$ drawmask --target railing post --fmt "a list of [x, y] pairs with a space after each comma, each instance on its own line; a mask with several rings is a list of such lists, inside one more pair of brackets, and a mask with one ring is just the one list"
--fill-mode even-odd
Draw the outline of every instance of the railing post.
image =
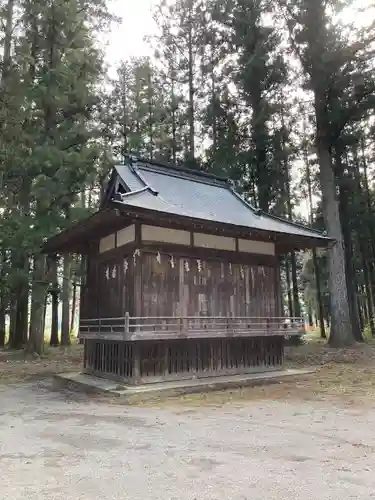
[[233, 337], [234, 333], [233, 329], [233, 325], [230, 324], [231, 315], [229, 313], [227, 316], [227, 336], [229, 337]]
[[129, 312], [127, 312], [125, 313], [124, 330], [124, 340], [129, 340], [129, 321], [130, 323], [129, 316]]

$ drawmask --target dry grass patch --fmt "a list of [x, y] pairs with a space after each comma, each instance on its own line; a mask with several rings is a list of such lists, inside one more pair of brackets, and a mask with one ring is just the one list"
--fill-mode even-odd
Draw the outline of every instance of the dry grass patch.
[[[375, 343], [359, 344], [351, 348], [343, 349], [331, 349], [321, 342], [312, 341], [298, 347], [287, 347], [285, 351], [285, 367], [289, 368], [318, 367], [318, 371], [312, 375], [304, 376], [301, 380], [287, 381], [268, 385], [231, 390], [203, 393], [172, 398], [163, 402], [155, 403], [159, 406], [179, 405], [192, 407], [207, 406], [221, 406], [228, 403], [234, 404], [266, 399], [279, 400], [284, 401], [289, 399], [308, 400], [318, 399], [333, 402], [357, 405], [372, 405], [375, 400]], [[64, 372], [80, 371], [82, 366], [83, 349], [81, 345], [73, 345], [69, 348], [53, 348], [47, 347], [45, 355], [38, 357], [27, 357], [24, 352], [0, 351], [0, 383], [13, 383]]]
[[83, 350], [83, 346], [75, 344], [67, 348], [59, 347], [55, 348], [47, 347], [43, 356], [31, 356], [22, 351], [16, 351], [0, 350], [0, 383], [13, 383], [46, 376], [50, 376], [57, 373], [76, 371], [80, 371], [82, 366]]
[[303, 376], [301, 380], [285, 381], [268, 385], [231, 390], [218, 391], [177, 397], [158, 404], [158, 406], [178, 406], [199, 407], [204, 406], [221, 407], [226, 404], [234, 405], [268, 399], [281, 401], [294, 400], [319, 400], [339, 404], [372, 406], [375, 399], [375, 345], [371, 344], [358, 345], [347, 349], [332, 349], [320, 342], [312, 342], [301, 346], [286, 348], [285, 357], [285, 364], [286, 368], [318, 367], [317, 372], [311, 375]]

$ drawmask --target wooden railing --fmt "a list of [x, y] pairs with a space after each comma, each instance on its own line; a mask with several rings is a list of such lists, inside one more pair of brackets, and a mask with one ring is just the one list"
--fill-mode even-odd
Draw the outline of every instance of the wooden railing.
[[305, 333], [304, 318], [270, 317], [202, 317], [133, 317], [127, 316], [119, 318], [80, 319], [79, 338], [100, 338], [110, 340], [155, 340], [181, 338], [216, 338], [239, 337], [278, 336], [293, 336]]

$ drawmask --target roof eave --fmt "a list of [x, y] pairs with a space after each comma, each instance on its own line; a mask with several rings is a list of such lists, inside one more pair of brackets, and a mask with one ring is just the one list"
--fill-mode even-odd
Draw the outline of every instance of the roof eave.
[[[123, 220], [118, 217], [120, 213], [112, 208], [106, 208], [97, 211], [90, 216], [78, 222], [71, 227], [60, 232], [48, 239], [42, 246], [42, 252], [47, 254], [66, 253], [86, 253], [89, 249], [92, 234], [95, 230], [95, 239], [107, 231], [109, 223], [119, 227], [123, 224]], [[116, 218], [118, 218], [118, 222], [116, 224]]]
[[[334, 240], [318, 233], [319, 232], [311, 231], [311, 235], [296, 235], [288, 233], [269, 231], [247, 226], [243, 226], [226, 223], [220, 223], [213, 221], [174, 214], [166, 212], [150, 210], [150, 209], [132, 206], [119, 201], [112, 201], [111, 206], [132, 217], [143, 217], [149, 220], [157, 218], [157, 223], [174, 220], [187, 225], [198, 225], [201, 227], [213, 226], [220, 230], [226, 229], [238, 233], [249, 233], [265, 237], [261, 239], [271, 240], [265, 236], [272, 236], [280, 242], [288, 251], [318, 248], [326, 248], [333, 244]], [[308, 231], [307, 227], [304, 231]]]

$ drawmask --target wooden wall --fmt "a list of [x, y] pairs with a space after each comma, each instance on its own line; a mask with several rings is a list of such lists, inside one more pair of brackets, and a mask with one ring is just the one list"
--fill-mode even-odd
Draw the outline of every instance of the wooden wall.
[[162, 316], [239, 316], [266, 317], [279, 316], [278, 271], [276, 267], [230, 263], [217, 260], [203, 260], [192, 258], [177, 257], [161, 253], [150, 253], [141, 254], [140, 261], [135, 265], [142, 266], [141, 293], [141, 316], [157, 317]]
[[126, 255], [117, 253], [111, 256], [92, 256], [88, 258], [86, 283], [81, 290], [81, 301], [80, 316], [82, 319], [103, 318], [113, 318], [124, 317], [126, 310], [131, 314], [134, 310], [134, 284], [133, 272], [134, 268], [132, 255]]
[[277, 267], [253, 264], [233, 263], [224, 260], [202, 259], [178, 256], [155, 251], [135, 251], [127, 255], [117, 250], [113, 253], [98, 254], [88, 259], [87, 276], [86, 282], [81, 291], [81, 319], [100, 318], [114, 318], [123, 317], [127, 311], [132, 316], [154, 317], [195, 316], [224, 316], [267, 317], [281, 316], [278, 284], [279, 272]]

